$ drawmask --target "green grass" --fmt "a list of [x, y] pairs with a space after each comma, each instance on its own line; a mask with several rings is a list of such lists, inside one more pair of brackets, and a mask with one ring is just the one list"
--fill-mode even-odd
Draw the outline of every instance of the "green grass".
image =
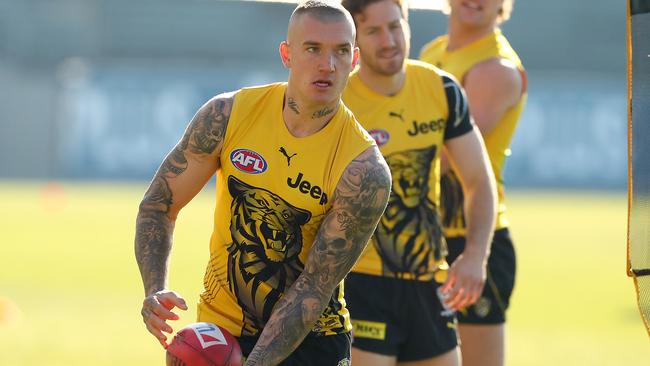
[[[164, 351], [144, 328], [139, 312], [143, 294], [133, 250], [134, 223], [139, 201], [146, 184], [65, 184], [59, 187], [36, 183], [0, 182], [0, 223], [2, 243], [0, 247], [0, 299], [11, 300], [19, 309], [21, 314], [0, 324], [0, 366], [65, 365], [164, 365]], [[509, 365], [637, 365], [650, 360], [648, 337], [638, 313], [632, 281], [625, 276], [626, 196], [622, 193], [558, 193], [514, 192], [509, 197], [513, 235], [519, 256], [517, 284], [509, 313], [507, 358]], [[170, 286], [185, 296], [191, 306], [174, 325], [175, 329], [194, 320], [198, 294], [201, 289], [203, 270], [208, 257], [208, 246], [214, 204], [212, 189], [201, 193], [181, 214], [177, 224], [171, 270]]]

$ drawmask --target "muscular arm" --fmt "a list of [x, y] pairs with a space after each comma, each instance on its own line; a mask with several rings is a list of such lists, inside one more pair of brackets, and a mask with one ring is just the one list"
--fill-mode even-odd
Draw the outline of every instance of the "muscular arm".
[[457, 308], [462, 308], [475, 302], [480, 295], [486, 277], [485, 268], [490, 249], [496, 214], [496, 186], [494, 177], [483, 142], [478, 129], [474, 128], [471, 132], [447, 141], [445, 147], [453, 167], [461, 182], [465, 199], [464, 204], [467, 225], [466, 242], [465, 250], [453, 264], [444, 290], [452, 289], [448, 305]]
[[445, 151], [460, 179], [463, 188], [466, 219], [468, 224], [466, 246], [463, 254], [456, 259], [450, 268], [448, 277], [442, 289], [449, 295], [446, 305], [459, 309], [471, 304], [477, 300], [482, 290], [486, 276], [485, 267], [494, 224], [496, 207], [496, 195], [494, 177], [482, 139], [477, 127], [472, 123], [463, 90], [452, 77], [443, 76], [445, 91], [449, 105], [449, 117], [445, 131]]
[[334, 193], [332, 207], [325, 217], [318, 231], [303, 272], [275, 307], [255, 347], [246, 361], [246, 366], [259, 365], [276, 365], [295, 350], [312, 328], [324, 310], [331, 297], [334, 290], [348, 273], [362, 252], [371, 236], [386, 206], [390, 191], [391, 178], [388, 168], [376, 147], [371, 147], [352, 161], [343, 174]]
[[166, 157], [156, 173], [140, 204], [136, 222], [135, 254], [142, 278], [146, 298], [143, 305], [142, 314], [148, 329], [164, 344], [166, 338], [160, 330], [171, 332], [171, 328], [162, 319], [176, 319], [175, 315], [169, 311], [175, 306], [185, 307], [184, 300], [172, 293], [166, 292], [168, 260], [172, 244], [172, 235], [175, 221], [179, 211], [198, 193], [219, 166], [218, 161], [232, 104], [232, 95], [222, 95], [212, 99], [200, 108], [188, 126], [181, 140]]
[[489, 135], [508, 110], [518, 103], [523, 92], [524, 81], [521, 73], [513, 63], [504, 59], [490, 59], [475, 65], [466, 75], [463, 81], [463, 86], [466, 92], [472, 115], [483, 136]]

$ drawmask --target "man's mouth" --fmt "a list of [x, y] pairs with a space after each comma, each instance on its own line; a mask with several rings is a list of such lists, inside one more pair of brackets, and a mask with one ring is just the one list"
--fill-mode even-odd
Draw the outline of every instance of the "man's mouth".
[[396, 48], [395, 49], [383, 50], [378, 53], [378, 56], [379, 58], [390, 59], [394, 58], [400, 55], [400, 50]]
[[332, 86], [332, 81], [326, 80], [315, 80], [317, 81], [313, 82], [314, 85], [320, 88], [326, 88]]
[[482, 8], [478, 3], [471, 1], [466, 1], [462, 3], [463, 6], [473, 10], [482, 10]]

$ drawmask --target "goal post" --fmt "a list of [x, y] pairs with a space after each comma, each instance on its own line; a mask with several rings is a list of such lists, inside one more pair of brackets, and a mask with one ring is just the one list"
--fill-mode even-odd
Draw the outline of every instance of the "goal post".
[[627, 274], [634, 279], [639, 309], [649, 335], [650, 335], [650, 0], [627, 0], [627, 48], [628, 70], [628, 229], [627, 252]]

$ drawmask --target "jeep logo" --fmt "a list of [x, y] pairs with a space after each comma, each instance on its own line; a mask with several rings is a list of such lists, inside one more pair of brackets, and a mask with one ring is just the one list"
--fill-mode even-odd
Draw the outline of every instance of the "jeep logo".
[[428, 122], [419, 122], [414, 120], [413, 122], [412, 130], [407, 131], [408, 135], [413, 136], [420, 134], [425, 134], [431, 132], [435, 132], [444, 130], [445, 125], [445, 121], [442, 119], [438, 119], [436, 120], [432, 120]]
[[301, 193], [308, 194], [315, 199], [319, 199], [319, 205], [325, 205], [328, 201], [327, 194], [321, 190], [323, 189], [317, 185], [313, 185], [308, 181], [303, 179], [303, 173], [298, 173], [298, 175], [293, 181], [290, 177], [286, 179], [289, 187], [298, 189]]

